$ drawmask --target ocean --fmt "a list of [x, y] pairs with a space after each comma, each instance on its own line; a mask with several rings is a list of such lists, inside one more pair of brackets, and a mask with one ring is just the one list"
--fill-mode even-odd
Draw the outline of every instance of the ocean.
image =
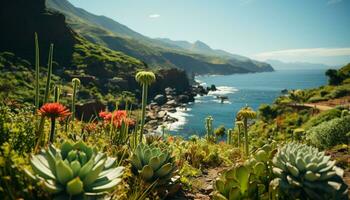
[[[205, 134], [204, 119], [209, 115], [214, 118], [213, 125], [215, 127], [223, 125], [227, 128], [233, 127], [233, 122], [236, 114], [243, 106], [248, 105], [256, 111], [261, 104], [272, 104], [276, 97], [281, 96], [281, 91], [285, 89], [305, 89], [318, 87], [327, 83], [327, 79], [325, 75], [325, 70], [319, 69], [313, 70], [282, 70], [273, 72], [229, 75], [218, 75], [198, 76], [195, 80], [204, 86], [216, 85], [218, 90], [210, 93], [206, 96], [197, 96], [195, 102], [188, 105], [187, 110], [180, 110], [172, 115], [180, 120], [167, 127], [171, 134], [175, 135], [179, 135], [187, 138], [192, 135], [202, 136]], [[228, 101], [222, 103], [215, 97], [218, 95], [223, 95], [228, 97]]]

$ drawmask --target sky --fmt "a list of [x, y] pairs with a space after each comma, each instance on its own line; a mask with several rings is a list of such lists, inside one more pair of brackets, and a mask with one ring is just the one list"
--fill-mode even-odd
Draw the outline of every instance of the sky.
[[204, 42], [213, 48], [225, 50], [229, 52], [246, 56], [259, 60], [276, 59], [287, 62], [294, 62], [299, 61], [303, 62], [322, 63], [330, 65], [339, 65], [350, 62], [350, 0], [69, 0], [72, 4], [95, 14], [107, 16], [144, 35], [154, 38], [169, 38], [173, 40], [186, 40], [192, 42], [199, 40]]

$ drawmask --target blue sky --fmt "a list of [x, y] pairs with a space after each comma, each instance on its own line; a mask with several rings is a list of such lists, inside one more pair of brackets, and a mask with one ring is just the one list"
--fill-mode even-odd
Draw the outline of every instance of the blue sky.
[[260, 60], [277, 59], [284, 61], [291, 61], [318, 62], [333, 65], [339, 65], [350, 61], [350, 0], [68, 0], [73, 4], [95, 14], [107, 16], [123, 24], [140, 33], [150, 37], [164, 37], [176, 40], [187, 40], [191, 42], [198, 40], [205, 42], [213, 48], [222, 49], [230, 52], [255, 58]]

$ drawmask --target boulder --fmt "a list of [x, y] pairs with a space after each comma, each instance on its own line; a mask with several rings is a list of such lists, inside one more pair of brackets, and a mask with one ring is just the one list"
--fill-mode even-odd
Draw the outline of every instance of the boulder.
[[166, 103], [167, 106], [175, 107], [179, 104], [174, 100], [171, 100], [167, 102]]
[[177, 101], [180, 103], [188, 103], [190, 99], [188, 95], [180, 95], [177, 97]]
[[165, 90], [165, 94], [170, 95], [176, 95], [176, 90], [173, 88], [168, 87], [166, 88], [165, 88], [164, 92]]
[[165, 117], [167, 113], [164, 111], [160, 111], [159, 113], [158, 111], [158, 116], [156, 116], [160, 119], [164, 118]]
[[75, 116], [77, 119], [81, 119], [84, 121], [89, 121], [95, 117], [97, 117], [98, 113], [105, 110], [106, 109], [106, 105], [98, 101], [94, 101], [83, 104], [77, 104], [76, 107], [76, 111]]
[[165, 104], [167, 100], [165, 96], [161, 94], [159, 94], [155, 96], [153, 100], [153, 101], [159, 105], [161, 105]]

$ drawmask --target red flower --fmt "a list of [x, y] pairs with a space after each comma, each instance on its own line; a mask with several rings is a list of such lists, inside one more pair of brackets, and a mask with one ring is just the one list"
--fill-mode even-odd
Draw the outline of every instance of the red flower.
[[67, 108], [61, 104], [59, 103], [45, 103], [39, 110], [39, 112], [42, 116], [52, 118], [64, 118], [70, 115], [71, 114]]
[[109, 114], [111, 113], [105, 111], [101, 111], [99, 114], [99, 118], [100, 116], [102, 119], [106, 119], [104, 118]]
[[131, 126], [135, 124], [134, 120], [130, 119], [127, 115], [127, 111], [123, 110], [117, 110], [112, 113], [110, 112], [104, 112], [104, 111], [99, 113], [99, 116], [104, 120], [105, 124], [110, 124], [112, 121], [113, 118], [113, 123], [116, 127], [120, 128], [122, 124], [122, 122], [126, 123], [127, 125]]

